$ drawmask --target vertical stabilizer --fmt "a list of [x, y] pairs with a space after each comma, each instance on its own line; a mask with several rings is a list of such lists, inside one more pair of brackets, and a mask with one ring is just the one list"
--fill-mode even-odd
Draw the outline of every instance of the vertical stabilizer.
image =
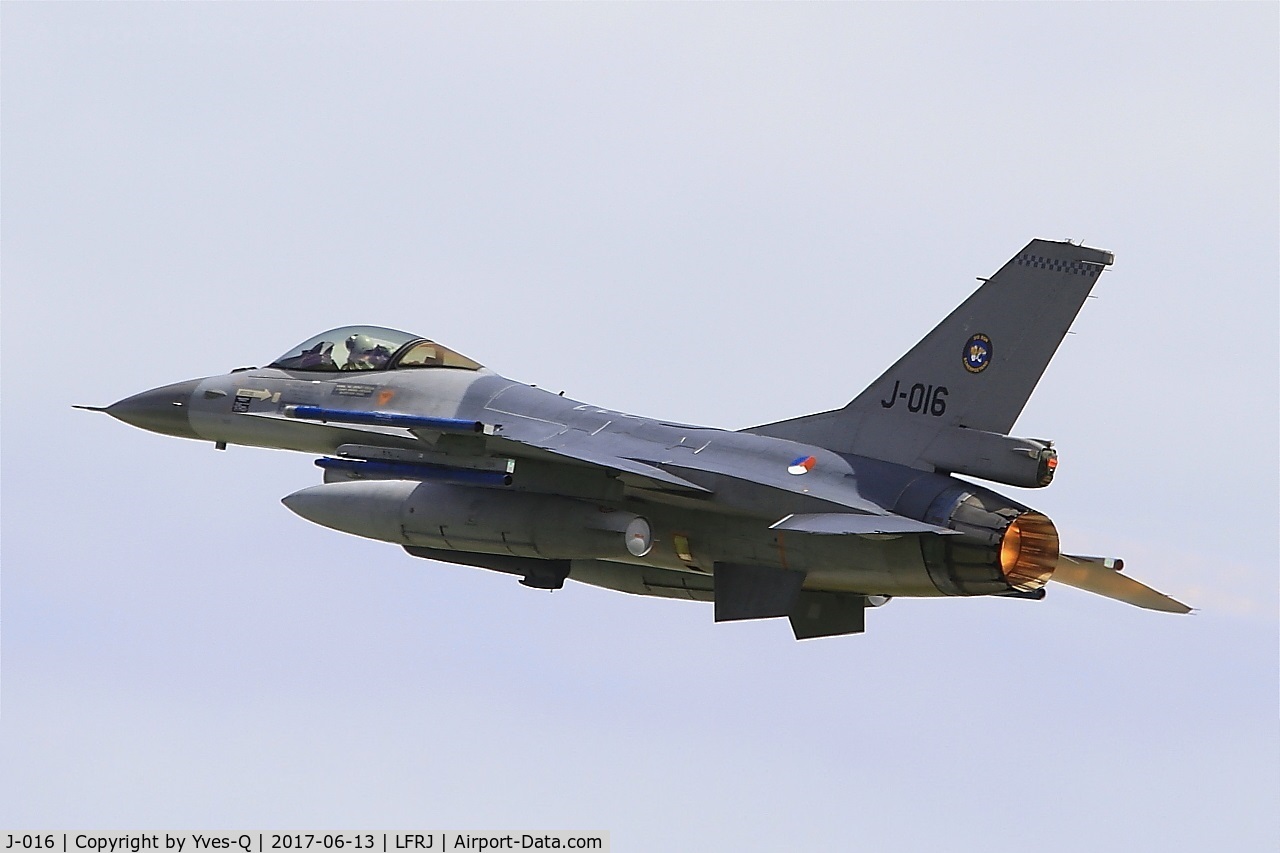
[[1032, 241], [845, 408], [752, 428], [750, 432], [776, 436], [927, 469], [939, 467], [928, 459], [965, 453], [969, 443], [993, 445], [989, 437], [1007, 435], [1103, 269], [1114, 261], [1111, 253], [1066, 242]]

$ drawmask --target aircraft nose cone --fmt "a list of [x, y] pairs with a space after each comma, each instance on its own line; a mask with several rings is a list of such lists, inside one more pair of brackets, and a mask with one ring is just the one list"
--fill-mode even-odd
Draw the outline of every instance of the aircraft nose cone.
[[106, 413], [128, 424], [151, 431], [168, 435], [196, 439], [200, 438], [191, 427], [189, 419], [189, 407], [192, 395], [201, 380], [196, 379], [160, 387], [131, 396], [106, 407]]

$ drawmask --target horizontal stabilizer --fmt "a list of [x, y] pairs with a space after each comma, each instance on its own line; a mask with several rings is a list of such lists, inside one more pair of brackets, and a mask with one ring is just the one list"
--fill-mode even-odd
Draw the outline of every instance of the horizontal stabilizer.
[[792, 514], [771, 525], [771, 529], [823, 535], [930, 534], [955, 534], [959, 531], [937, 526], [896, 515], [875, 515], [851, 513], [820, 513], [816, 514]]
[[1192, 608], [1130, 578], [1111, 566], [1123, 566], [1120, 562], [1102, 558], [1061, 555], [1052, 576], [1052, 580], [1142, 608], [1173, 613], [1190, 613]]

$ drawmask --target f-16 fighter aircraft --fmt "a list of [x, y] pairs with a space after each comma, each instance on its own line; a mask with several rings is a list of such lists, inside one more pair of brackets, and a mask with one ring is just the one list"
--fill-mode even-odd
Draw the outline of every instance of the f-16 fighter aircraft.
[[863, 632], [866, 611], [895, 597], [994, 596], [1041, 599], [1052, 580], [1141, 607], [1185, 614], [1190, 608], [1123, 575], [1121, 560], [1062, 553], [1056, 526], [1043, 514], [958, 475], [1026, 488], [1049, 486], [1059, 460], [1051, 442], [1008, 434], [1092, 287], [1114, 255], [1065, 242], [1034, 240], [844, 408], [736, 431], [685, 425], [598, 408], [506, 378], [430, 339], [381, 327], [353, 326], [319, 334], [263, 367], [164, 386], [98, 409], [137, 427], [183, 438], [318, 453], [324, 481], [282, 498], [290, 511], [325, 527], [402, 546], [410, 555], [511, 573], [529, 588], [558, 589], [568, 579], [624, 592], [714, 602], [715, 621], [787, 617], [798, 639]]

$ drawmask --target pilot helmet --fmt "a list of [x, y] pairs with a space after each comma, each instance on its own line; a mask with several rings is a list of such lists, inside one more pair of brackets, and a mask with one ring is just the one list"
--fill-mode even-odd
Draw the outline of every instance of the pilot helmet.
[[350, 357], [354, 357], [359, 354], [364, 354], [373, 350], [376, 345], [372, 338], [365, 334], [353, 334], [347, 338], [345, 344]]

